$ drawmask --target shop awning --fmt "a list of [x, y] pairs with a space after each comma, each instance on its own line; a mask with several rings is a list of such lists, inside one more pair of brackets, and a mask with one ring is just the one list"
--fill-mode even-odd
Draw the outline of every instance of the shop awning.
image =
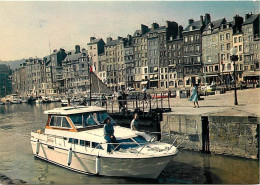
[[260, 71], [255, 71], [251, 72], [249, 71], [245, 71], [247, 72], [243, 72], [243, 76], [260, 76]]

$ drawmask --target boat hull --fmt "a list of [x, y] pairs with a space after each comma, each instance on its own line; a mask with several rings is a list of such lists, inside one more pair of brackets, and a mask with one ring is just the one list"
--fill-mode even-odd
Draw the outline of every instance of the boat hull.
[[114, 157], [104, 156], [91, 155], [86, 153], [82, 153], [73, 151], [70, 165], [68, 163], [69, 154], [69, 150], [67, 149], [49, 146], [43, 143], [39, 144], [39, 152], [40, 153], [36, 154], [37, 148], [37, 141], [31, 141], [32, 149], [35, 157], [42, 159], [68, 169], [78, 172], [88, 174], [100, 175], [105, 176], [113, 176], [141, 178], [157, 179], [160, 174], [165, 167], [168, 163], [173, 157], [173, 155], [164, 156], [162, 157], [130, 158], [122, 158]]

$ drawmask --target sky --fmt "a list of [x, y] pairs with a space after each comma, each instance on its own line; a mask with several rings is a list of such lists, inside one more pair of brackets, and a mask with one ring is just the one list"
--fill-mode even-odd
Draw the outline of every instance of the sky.
[[87, 44], [91, 36], [98, 38], [102, 38], [106, 43], [106, 38], [110, 36], [115, 39], [119, 36], [126, 37], [128, 34], [133, 35], [136, 30], [140, 29], [140, 25], [144, 24], [150, 27], [153, 22], [157, 22], [161, 25], [165, 25], [165, 20], [174, 21], [186, 28], [189, 19], [199, 20], [200, 16], [209, 13], [212, 21], [225, 17], [228, 20], [232, 20], [232, 17], [237, 14], [244, 17], [246, 13], [260, 13], [260, 1], [102, 1], [61, 1], [51, 2], [45, 1], [41, 2], [37, 1], [24, 1], [20, 2], [8, 1], [0, 1], [0, 60], [5, 61], [34, 57], [41, 58], [49, 54], [51, 50], [62, 48], [66, 50], [73, 50], [75, 45], [79, 45], [83, 48], [87, 48]]

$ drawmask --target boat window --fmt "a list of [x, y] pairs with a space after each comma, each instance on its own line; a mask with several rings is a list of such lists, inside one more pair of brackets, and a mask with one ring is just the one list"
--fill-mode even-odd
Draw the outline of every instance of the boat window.
[[78, 144], [78, 139], [69, 138], [68, 144], [69, 143]]
[[73, 142], [74, 144], [78, 144], [78, 139], [74, 139]]
[[69, 116], [71, 120], [77, 128], [78, 127], [86, 127], [96, 125], [104, 124], [104, 120], [108, 117], [110, 117], [111, 118], [111, 123], [114, 124], [115, 124], [115, 122], [108, 114], [107, 112], [103, 111], [101, 112], [93, 112], [81, 114], [77, 114], [71, 115]]
[[[93, 142], [92, 143], [92, 148], [100, 149], [104, 150], [103, 149], [103, 148], [99, 143]], [[96, 148], [96, 147], [97, 147], [98, 148]]]
[[61, 121], [62, 117], [58, 116], [52, 116], [51, 119], [50, 126], [57, 127], [61, 127]]
[[80, 141], [80, 146], [85, 146], [85, 141], [81, 140]]
[[82, 126], [82, 115], [78, 114], [74, 114], [76, 115], [71, 115], [69, 116], [71, 120], [74, 124], [76, 126]]
[[140, 144], [144, 144], [147, 143], [147, 140], [141, 136], [138, 136], [133, 138], [136, 142]]
[[130, 138], [127, 139], [117, 140], [118, 143], [122, 143], [124, 144], [120, 144], [118, 148], [119, 149], [124, 149], [133, 148], [139, 146], [138, 144], [134, 143], [132, 139]]
[[62, 127], [71, 128], [71, 127], [66, 118], [67, 117], [63, 117], [62, 120]]
[[80, 140], [80, 145], [83, 146], [90, 147], [90, 142], [88, 141]]

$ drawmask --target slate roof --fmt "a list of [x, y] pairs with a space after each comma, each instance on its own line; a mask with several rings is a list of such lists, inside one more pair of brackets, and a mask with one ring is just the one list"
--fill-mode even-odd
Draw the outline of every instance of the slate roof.
[[63, 60], [66, 61], [75, 61], [82, 57], [82, 53], [79, 53], [75, 54], [67, 55], [65, 59]]
[[90, 45], [95, 44], [101, 41], [103, 41], [102, 38], [98, 38], [100, 39], [95, 39], [90, 41], [87, 45]]
[[122, 42], [122, 40], [120, 40], [116, 39], [118, 40], [113, 40], [108, 42], [106, 45], [107, 46], [117, 45], [118, 44]]
[[191, 31], [190, 29], [191, 25], [193, 27], [192, 31], [195, 30], [200, 30], [203, 25], [202, 23], [201, 25], [200, 19], [199, 21], [195, 21], [190, 25], [189, 25], [182, 31], [185, 32]]
[[219, 27], [220, 27], [221, 24], [225, 24], [226, 22], [225, 18], [220, 19], [215, 21], [213, 21], [206, 26], [204, 30], [206, 30], [210, 29], [210, 25], [214, 26], [213, 27], [213, 29], [215, 29]]
[[254, 22], [260, 14], [256, 14], [254, 15], [253, 15], [249, 18], [246, 20], [245, 21], [242, 25], [250, 24]]

